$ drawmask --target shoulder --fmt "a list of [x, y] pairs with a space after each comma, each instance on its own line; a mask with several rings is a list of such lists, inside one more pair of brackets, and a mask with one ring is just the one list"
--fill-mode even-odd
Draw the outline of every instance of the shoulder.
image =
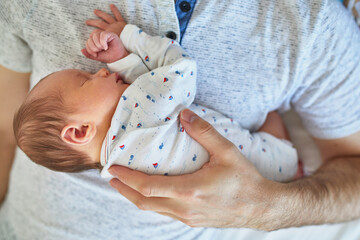
[[0, 24], [2, 24], [7, 28], [10, 30], [13, 29], [20, 28], [26, 20], [31, 11], [31, 10], [35, 5], [33, 1], [31, 0], [15, 0], [11, 1], [0, 1]]
[[257, 20], [260, 25], [262, 21], [265, 26], [272, 26], [273, 29], [280, 29], [286, 32], [290, 32], [295, 35], [310, 35], [314, 33], [319, 33], [319, 30], [324, 28], [330, 24], [335, 24], [338, 17], [345, 17], [340, 15], [346, 14], [346, 10], [338, 0], [299, 0], [295, 1], [281, 0], [279, 1], [267, 0], [262, 2], [255, 8], [257, 11]]

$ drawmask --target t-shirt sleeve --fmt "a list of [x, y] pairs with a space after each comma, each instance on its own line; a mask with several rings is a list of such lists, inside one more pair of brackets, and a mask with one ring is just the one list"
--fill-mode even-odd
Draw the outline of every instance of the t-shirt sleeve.
[[0, 37], [1, 41], [0, 48], [0, 65], [15, 71], [22, 72], [29, 72], [32, 70], [31, 59], [31, 49], [27, 43], [25, 39], [23, 28], [26, 22], [27, 16], [29, 12], [31, 3], [28, 1], [0, 1]]
[[301, 85], [297, 87], [297, 91], [292, 99], [292, 104], [301, 117], [304, 125], [315, 138], [331, 139], [344, 137], [352, 134], [360, 130], [360, 32], [350, 14], [336, 1], [324, 1], [323, 5], [313, 26], [312, 38], [308, 40], [308, 47], [304, 50], [303, 67], [300, 74], [302, 77]]

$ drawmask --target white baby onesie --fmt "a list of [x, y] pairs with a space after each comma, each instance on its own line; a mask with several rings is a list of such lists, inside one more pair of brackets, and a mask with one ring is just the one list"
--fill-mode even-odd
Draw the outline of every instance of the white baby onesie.
[[236, 145], [245, 157], [250, 160], [264, 177], [276, 181], [288, 181], [293, 179], [297, 171], [298, 165], [298, 159], [296, 151], [288, 141], [278, 139], [269, 134], [263, 132], [251, 133], [230, 118], [203, 106], [192, 104], [196, 91], [196, 63], [184, 51], [177, 42], [167, 38], [156, 36], [150, 36], [135, 26], [127, 24], [120, 37], [125, 46], [131, 54], [127, 57], [109, 65], [109, 69], [120, 73], [126, 83], [132, 84], [125, 90], [122, 96], [112, 119], [111, 125], [102, 145], [101, 156], [101, 163], [104, 167], [101, 173], [101, 177], [111, 177], [107, 169], [112, 165], [121, 165], [150, 174], [177, 175], [191, 173], [199, 169], [207, 162], [209, 157], [208, 152], [185, 132], [178, 118], [179, 113], [185, 108], [190, 109], [209, 122], [224, 136]]

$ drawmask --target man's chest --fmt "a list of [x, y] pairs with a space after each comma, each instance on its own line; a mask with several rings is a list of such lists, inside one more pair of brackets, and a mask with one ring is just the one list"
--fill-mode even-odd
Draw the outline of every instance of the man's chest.
[[[182, 42], [185, 49], [198, 62], [198, 73], [196, 102], [216, 110], [241, 122], [244, 127], [255, 129], [265, 118], [268, 111], [273, 110], [281, 105], [289, 91], [293, 77], [289, 68], [292, 51], [286, 41], [277, 41], [271, 37], [277, 32], [273, 32], [269, 37], [264, 36], [267, 27], [262, 28], [259, 22], [255, 20], [257, 9], [253, 6], [232, 1], [232, 11], [225, 11], [220, 16], [222, 2], [213, 1], [220, 8], [208, 8], [212, 4], [199, 1], [187, 28]], [[80, 51], [93, 28], [85, 25], [85, 20], [96, 17], [91, 10], [96, 8], [108, 11], [108, 3], [103, 1], [85, 1], [79, 0], [76, 5], [76, 9], [69, 9], [66, 1], [56, 2], [52, 5], [39, 2], [27, 21], [25, 29], [26, 41], [30, 43], [33, 51], [33, 80], [38, 79], [51, 72], [67, 68], [79, 68], [89, 71], [95, 71], [105, 65], [88, 59], [83, 56]], [[147, 3], [139, 1], [122, 1], [117, 4], [122, 14], [127, 21], [138, 25], [151, 34], [165, 35], [167, 29], [176, 31], [176, 14], [171, 8], [172, 4], [164, 4], [160, 1], [151, 1]], [[231, 24], [235, 18], [237, 24]]]

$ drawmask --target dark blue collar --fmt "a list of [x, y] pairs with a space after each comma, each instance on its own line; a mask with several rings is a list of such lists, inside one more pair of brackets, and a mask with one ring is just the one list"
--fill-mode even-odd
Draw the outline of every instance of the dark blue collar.
[[177, 15], [179, 21], [180, 31], [180, 44], [181, 44], [183, 36], [184, 36], [188, 23], [191, 17], [193, 11], [195, 7], [196, 1], [197, 0], [177, 0], [175, 4], [175, 7]]

